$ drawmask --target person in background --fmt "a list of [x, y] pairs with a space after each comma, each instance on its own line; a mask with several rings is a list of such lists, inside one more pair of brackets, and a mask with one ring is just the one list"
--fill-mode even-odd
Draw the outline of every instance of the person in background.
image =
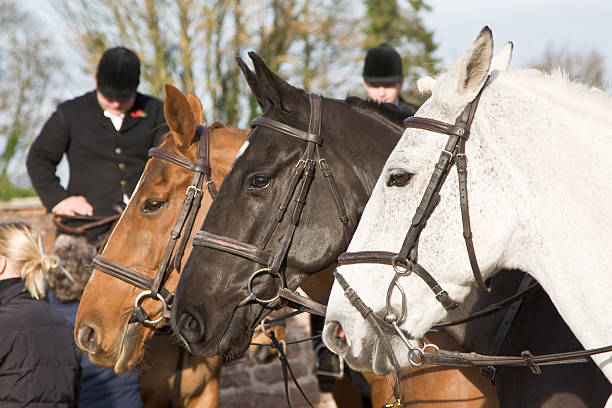
[[[26, 165], [33, 186], [47, 210], [58, 216], [107, 216], [115, 214], [117, 205], [125, 204], [135, 189], [146, 163], [148, 149], [157, 145], [168, 130], [163, 115], [163, 104], [159, 99], [137, 92], [140, 75], [140, 60], [135, 53], [124, 47], [115, 47], [105, 51], [99, 62], [94, 80], [96, 89], [76, 98], [60, 104], [44, 126], [29, 150]], [[70, 171], [67, 189], [62, 187], [56, 173], [57, 165], [66, 153]], [[85, 234], [89, 241], [93, 243], [110, 228], [107, 224], [87, 230]], [[66, 223], [73, 226], [80, 226], [85, 221], [71, 220]]]
[[56, 257], [45, 255], [41, 235], [28, 224], [20, 222], [0, 223], [0, 406], [7, 408], [31, 406], [42, 407], [77, 407], [81, 382], [80, 353], [73, 340], [73, 328], [42, 299], [45, 295], [45, 274], [59, 268], [59, 262]]
[[[77, 217], [107, 217], [116, 214], [127, 203], [141, 176], [148, 158], [147, 151], [157, 145], [168, 130], [163, 115], [163, 104], [159, 99], [137, 92], [140, 79], [140, 60], [135, 53], [124, 47], [114, 47], [105, 51], [99, 61], [94, 79], [95, 90], [61, 104], [45, 124], [29, 151], [26, 164], [34, 188], [47, 210], [57, 216], [65, 217], [59, 228], [64, 232], [57, 237], [53, 251], [60, 259], [64, 269], [49, 275], [49, 302], [73, 326], [82, 293], [92, 271], [89, 266], [93, 258], [106, 241], [111, 227], [109, 223], [78, 231], [87, 221]], [[88, 407], [143, 407], [137, 371], [116, 376], [112, 369], [96, 367], [85, 354], [82, 359], [83, 377], [81, 404]], [[55, 173], [58, 164], [65, 153], [67, 157], [70, 171], [67, 189], [63, 188]]]
[[403, 84], [403, 70], [401, 58], [397, 51], [386, 43], [383, 43], [378, 46], [367, 51], [363, 69], [363, 86], [369, 98], [379, 103], [390, 103], [400, 106], [415, 106], [405, 101], [400, 94]]

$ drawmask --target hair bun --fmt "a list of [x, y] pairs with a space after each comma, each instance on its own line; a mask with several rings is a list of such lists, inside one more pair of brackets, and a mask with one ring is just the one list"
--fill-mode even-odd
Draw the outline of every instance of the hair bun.
[[52, 255], [43, 255], [41, 258], [40, 262], [42, 270], [46, 273], [47, 273], [56, 269], [60, 266], [59, 261], [57, 257]]

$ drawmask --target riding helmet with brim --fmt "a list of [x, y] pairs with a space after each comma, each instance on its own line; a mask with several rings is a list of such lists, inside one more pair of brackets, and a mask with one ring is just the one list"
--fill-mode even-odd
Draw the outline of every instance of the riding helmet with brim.
[[395, 49], [384, 42], [377, 47], [369, 49], [366, 55], [363, 72], [363, 78], [366, 83], [395, 83], [403, 80], [402, 61], [400, 56]]
[[97, 90], [109, 99], [126, 99], [134, 95], [139, 84], [140, 68], [140, 61], [137, 55], [130, 50], [124, 47], [114, 47], [105, 51], [98, 65], [96, 76], [97, 80]]

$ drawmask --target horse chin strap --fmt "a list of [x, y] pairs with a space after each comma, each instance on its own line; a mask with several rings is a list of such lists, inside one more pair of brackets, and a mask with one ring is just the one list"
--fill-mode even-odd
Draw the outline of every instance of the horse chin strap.
[[[315, 174], [315, 170], [317, 163], [323, 175], [328, 181], [331, 193], [337, 208], [347, 246], [351, 236], [348, 215], [327, 161], [321, 157], [320, 149], [323, 143], [323, 137], [321, 133], [322, 99], [319, 94], [309, 94], [310, 114], [309, 127], [307, 132], [266, 117], [255, 117], [251, 123], [252, 127], [265, 127], [285, 135], [307, 142], [306, 148], [294, 168], [289, 184], [273, 220], [259, 245], [254, 245], [205, 231], [199, 231], [194, 236], [193, 245], [218, 250], [244, 258], [264, 266], [252, 273], [247, 284], [248, 295], [236, 306], [240, 307], [254, 301], [269, 307], [275, 307], [281, 298], [287, 300], [313, 314], [325, 316], [326, 307], [289, 289], [283, 266], [288, 254]], [[275, 254], [265, 248], [272, 236], [285, 217], [294, 196], [296, 196], [292, 215], [288, 223], [279, 249]], [[279, 285], [274, 297], [263, 298], [253, 291], [254, 280], [265, 275], [272, 277]]]
[[[186, 196], [181, 211], [173, 229], [165, 251], [157, 270], [156, 276], [152, 279], [134, 270], [122, 266], [99, 255], [94, 258], [93, 264], [96, 269], [145, 290], [135, 298], [134, 311], [129, 323], [138, 322], [150, 325], [156, 325], [166, 318], [170, 318], [170, 306], [174, 295], [163, 287], [172, 270], [180, 271], [182, 257], [203, 197], [203, 184], [205, 179], [209, 194], [214, 200], [217, 190], [211, 178], [210, 158], [209, 153], [210, 139], [208, 127], [197, 126], [195, 137], [199, 139], [198, 149], [195, 162], [190, 161], [174, 153], [158, 148], [151, 148], [148, 153], [148, 157], [156, 157], [194, 172], [193, 180], [186, 190]], [[157, 299], [162, 304], [162, 311], [160, 317], [154, 320], [149, 317], [140, 304], [146, 298]]]

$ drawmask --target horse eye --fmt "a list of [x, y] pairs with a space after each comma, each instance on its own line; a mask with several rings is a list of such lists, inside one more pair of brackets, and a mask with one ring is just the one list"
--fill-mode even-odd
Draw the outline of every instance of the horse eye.
[[166, 202], [160, 199], [154, 198], [148, 198], [143, 204], [141, 208], [141, 212], [144, 213], [149, 213], [156, 212], [160, 210], [165, 206]]
[[250, 180], [248, 189], [262, 189], [268, 187], [271, 181], [271, 178], [267, 176], [263, 175], [254, 175]]
[[387, 186], [403, 187], [407, 185], [413, 176], [413, 174], [405, 171], [401, 171], [399, 172], [391, 173], [387, 182]]

